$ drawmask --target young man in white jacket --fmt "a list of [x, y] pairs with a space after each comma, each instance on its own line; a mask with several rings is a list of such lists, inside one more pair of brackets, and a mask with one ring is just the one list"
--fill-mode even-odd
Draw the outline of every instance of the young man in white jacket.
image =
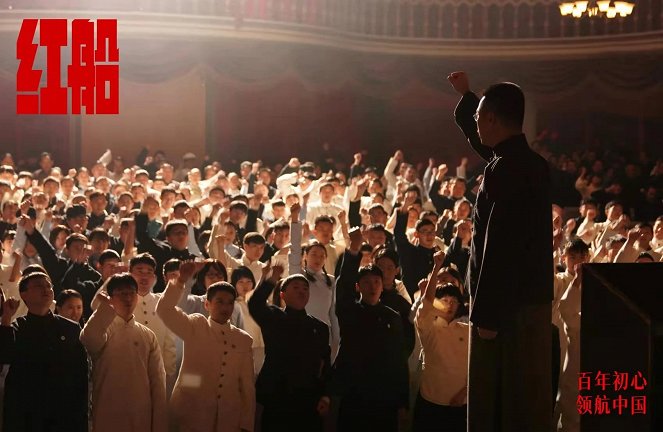
[[179, 278], [169, 283], [157, 306], [157, 313], [169, 329], [184, 341], [184, 350], [182, 366], [170, 402], [171, 411], [182, 432], [205, 431], [223, 432], [254, 431], [255, 393], [252, 346], [252, 338], [245, 332], [229, 323], [234, 307], [234, 302], [237, 295], [235, 288], [227, 282], [216, 282], [207, 289], [205, 305], [209, 319], [200, 314], [188, 315], [176, 308], [185, 284], [204, 264], [188, 261], [181, 264]]

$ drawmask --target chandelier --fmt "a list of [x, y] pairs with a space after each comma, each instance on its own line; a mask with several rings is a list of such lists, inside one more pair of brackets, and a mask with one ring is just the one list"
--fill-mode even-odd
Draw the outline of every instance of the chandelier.
[[621, 1], [598, 0], [596, 1], [586, 1], [564, 2], [559, 5], [561, 16], [572, 16], [578, 19], [584, 15], [592, 17], [604, 16], [608, 18], [615, 18], [616, 16], [625, 17], [631, 14], [635, 5], [632, 3]]

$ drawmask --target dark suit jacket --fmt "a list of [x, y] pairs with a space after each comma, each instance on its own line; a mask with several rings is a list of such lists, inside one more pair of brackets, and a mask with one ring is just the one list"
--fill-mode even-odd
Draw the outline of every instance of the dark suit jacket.
[[522, 305], [551, 303], [553, 296], [552, 220], [550, 192], [551, 188], [548, 164], [543, 158], [530, 149], [524, 134], [515, 135], [500, 143], [492, 149], [481, 144], [473, 117], [479, 102], [478, 97], [469, 91], [462, 98], [455, 110], [456, 121], [477, 153], [488, 162], [484, 172], [484, 179], [478, 193], [473, 213], [474, 228], [467, 279], [471, 296], [471, 307], [470, 320], [479, 327], [496, 330], [512, 325], [514, 314]]

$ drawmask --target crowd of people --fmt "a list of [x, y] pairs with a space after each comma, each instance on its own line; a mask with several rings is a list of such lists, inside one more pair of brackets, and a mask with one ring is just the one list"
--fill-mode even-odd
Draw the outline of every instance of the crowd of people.
[[[464, 431], [466, 427], [469, 292], [466, 287], [473, 228], [471, 216], [482, 181], [483, 166], [470, 167], [465, 157], [457, 165], [429, 159], [427, 166], [409, 163], [403, 150], [387, 155], [355, 154], [348, 170], [335, 170], [333, 161], [301, 162], [293, 156], [286, 164], [271, 168], [258, 161], [244, 161], [237, 167], [209, 161], [202, 164], [189, 152], [176, 164], [162, 152], [143, 149], [133, 165], [108, 151], [90, 168], [60, 168], [48, 153], [41, 154], [38, 167], [16, 166], [9, 153], [0, 162], [0, 239], [2, 244], [0, 354], [4, 381], [3, 430], [8, 431], [288, 431]], [[544, 151], [553, 179], [552, 231], [554, 296], [552, 311], [554, 328], [553, 391], [556, 396], [555, 425], [565, 431], [579, 430], [578, 393], [581, 269], [586, 262], [660, 262], [663, 255], [663, 162], [588, 151], [556, 156]], [[503, 237], [527, 235], [519, 230], [532, 203], [524, 200]], [[507, 273], [518, 273], [520, 257], [513, 256]], [[537, 148], [545, 149], [543, 134]]]

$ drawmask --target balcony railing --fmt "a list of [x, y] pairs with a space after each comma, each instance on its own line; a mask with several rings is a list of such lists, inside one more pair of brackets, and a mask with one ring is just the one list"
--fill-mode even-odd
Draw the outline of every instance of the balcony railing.
[[657, 32], [663, 29], [663, 0], [637, 0], [633, 15], [623, 18], [583, 18], [561, 17], [558, 7], [559, 2], [554, 0], [292, 0], [0, 0], [1, 7], [6, 10], [98, 11], [189, 16], [219, 17], [230, 19], [239, 27], [245, 24], [266, 24], [272, 26], [302, 27], [379, 38], [446, 40], [491, 39], [495, 40], [571, 38]]

